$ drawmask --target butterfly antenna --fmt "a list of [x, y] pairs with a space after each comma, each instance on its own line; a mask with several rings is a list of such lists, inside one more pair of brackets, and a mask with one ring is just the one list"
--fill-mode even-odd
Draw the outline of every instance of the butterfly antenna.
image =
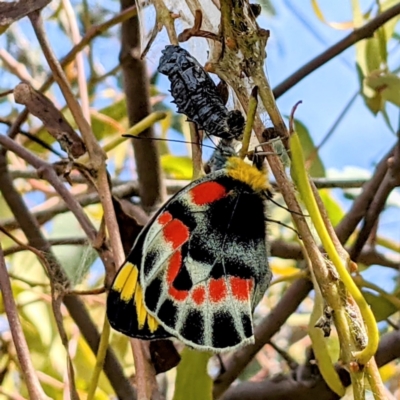
[[294, 228], [289, 225], [286, 224], [278, 220], [271, 219], [267, 217], [266, 219], [265, 217], [265, 221], [270, 222], [271, 222], [275, 223], [295, 232], [299, 239], [301, 240], [301, 236], [299, 232]]
[[303, 217], [309, 217], [309, 215], [299, 212], [291, 210], [285, 206], [275, 201], [272, 196], [271, 192], [267, 191], [264, 194], [267, 200], [271, 202], [277, 206], [293, 214], [299, 215]]

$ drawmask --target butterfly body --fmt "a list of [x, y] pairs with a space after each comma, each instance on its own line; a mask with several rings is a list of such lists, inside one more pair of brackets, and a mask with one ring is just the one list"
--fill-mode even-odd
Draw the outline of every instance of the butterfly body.
[[263, 194], [267, 188], [266, 174], [236, 157], [229, 157], [225, 167], [193, 182], [172, 197], [158, 212], [140, 234], [112, 286], [109, 294], [107, 312], [111, 325], [116, 329], [130, 336], [145, 339], [153, 339], [173, 336], [195, 348], [217, 352], [235, 348], [254, 341], [252, 321], [252, 312], [264, 293], [271, 279], [271, 273], [268, 266], [266, 242], [265, 204]]

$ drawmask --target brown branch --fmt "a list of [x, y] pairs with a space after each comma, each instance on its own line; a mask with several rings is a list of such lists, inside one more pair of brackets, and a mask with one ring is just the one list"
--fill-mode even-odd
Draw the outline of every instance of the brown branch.
[[14, 22], [22, 18], [35, 11], [43, 8], [49, 4], [51, 0], [23, 0], [15, 2], [0, 2], [0, 24], [1, 32]]
[[29, 73], [25, 65], [16, 60], [11, 54], [4, 49], [0, 49], [0, 58], [3, 62], [5, 70], [6, 69], [11, 73], [18, 77], [20, 80], [28, 82], [35, 87], [36, 82]]
[[[82, 53], [78, 53], [75, 58], [75, 62], [77, 73], [79, 96], [83, 114], [86, 120], [90, 123], [90, 103], [89, 99], [87, 83], [85, 73], [84, 62], [84, 58]], [[65, 12], [66, 18], [69, 24], [70, 35], [74, 45], [77, 45], [82, 39], [80, 34], [76, 16], [75, 12], [70, 0], [62, 0], [62, 4]]]
[[[149, 98], [149, 84], [145, 62], [140, 59], [140, 35], [139, 20], [136, 16], [122, 23], [120, 61], [122, 65], [124, 88], [126, 98], [129, 123], [131, 127], [151, 113]], [[141, 205], [146, 212], [151, 212], [158, 208], [165, 195], [157, 146], [153, 141], [148, 140], [132, 141], [137, 169]], [[157, 386], [155, 376], [155, 371], [151, 362], [148, 344], [136, 339], [130, 340], [136, 368], [136, 378], [139, 398], [150, 398], [157, 393]], [[120, 0], [122, 11], [135, 4], [135, 0]], [[148, 138], [155, 137], [152, 126], [140, 135]]]
[[400, 14], [400, 4], [397, 4], [382, 13], [361, 27], [356, 29], [347, 36], [299, 69], [294, 73], [274, 88], [273, 92], [276, 99], [286, 92], [311, 73], [356, 43], [364, 39], [372, 37], [375, 31], [391, 19]]
[[388, 160], [394, 153], [394, 147], [389, 152], [379, 163], [375, 169], [374, 175], [372, 177], [363, 187], [362, 193], [356, 198], [348, 212], [340, 222], [335, 229], [338, 237], [341, 243], [346, 243], [351, 234], [354, 232], [358, 224], [366, 214], [368, 209], [386, 174], [388, 166]]
[[370, 204], [367, 212], [364, 218], [364, 221], [356, 241], [352, 247], [350, 252], [350, 256], [353, 260], [357, 260], [363, 248], [375, 226], [380, 215], [383, 210], [388, 197], [393, 190], [400, 185], [400, 137], [394, 149], [393, 156], [389, 157], [387, 161], [388, 165], [388, 168], [384, 178], [374, 196], [373, 200]]
[[[318, 189], [338, 188], [343, 189], [360, 188], [369, 181], [366, 179], [340, 179], [318, 178], [311, 178], [311, 180]], [[172, 195], [186, 186], [191, 182], [189, 180], [171, 179], [166, 179], [164, 180], [168, 196]], [[11, 169], [10, 173], [13, 179], [19, 178], [30, 179], [40, 179], [36, 170], [19, 170]], [[138, 196], [138, 182], [130, 180], [111, 179], [112, 186], [118, 186], [130, 183], [136, 191], [132, 196]], [[87, 183], [88, 180], [79, 175], [71, 174], [68, 178], [69, 181], [75, 183]], [[269, 182], [274, 192], [279, 192], [279, 187], [273, 182]], [[2, 122], [0, 117], [0, 123]]]
[[67, 104], [84, 140], [88, 152], [94, 169], [99, 170], [104, 162], [106, 156], [97, 142], [92, 133], [90, 125], [83, 115], [81, 107], [72, 92], [68, 81], [52, 49], [45, 32], [43, 20], [39, 11], [36, 11], [29, 14], [29, 17], [33, 28], [44, 55], [53, 74], [55, 80], [59, 86], [62, 92]]
[[14, 96], [16, 103], [23, 104], [26, 106], [30, 113], [39, 118], [43, 123], [48, 132], [58, 141], [62, 149], [73, 158], [78, 158], [83, 155], [86, 151], [85, 145], [82, 140], [72, 127], [67, 121], [62, 114], [46, 96], [32, 88], [28, 83], [19, 83], [14, 90]]
[[24, 148], [8, 137], [6, 136], [0, 136], [0, 144], [9, 150], [10, 150], [22, 158], [31, 165], [35, 167], [40, 175], [50, 183], [63, 199], [68, 206], [70, 210], [75, 216], [79, 222], [82, 228], [92, 243], [96, 240], [96, 230], [86, 215], [83, 211], [81, 206], [68, 190], [58, 177], [52, 165], [35, 156], [35, 155]]
[[[277, 239], [270, 242], [270, 254], [272, 257], [276, 257], [284, 259], [304, 260], [304, 258], [300, 245], [296, 243]], [[374, 265], [378, 265], [391, 268], [398, 270], [399, 265], [397, 261], [386, 257], [374, 248], [370, 247], [364, 247], [362, 251], [359, 256], [358, 261], [363, 264], [367, 266]]]
[[5, 262], [1, 245], [0, 242], [0, 285], [4, 306], [9, 323], [13, 340], [20, 365], [20, 370], [24, 378], [31, 399], [45, 400], [49, 399], [44, 392], [39, 382], [36, 372], [29, 355], [29, 349], [22, 329], [12, 291], [11, 284], [9, 279]]
[[[40, 225], [41, 225], [53, 218], [56, 215], [70, 211], [69, 205], [64, 202], [60, 202], [60, 203], [42, 210], [34, 212], [32, 214]], [[116, 187], [112, 190], [112, 194], [117, 197], [121, 198], [138, 195], [137, 185], [134, 183], [128, 183]], [[97, 192], [92, 192], [87, 194], [82, 194], [74, 197], [81, 207], [85, 207], [92, 204], [97, 204], [100, 200]], [[0, 224], [6, 229], [11, 230], [18, 228], [18, 221], [14, 218], [10, 218], [8, 219], [0, 220]]]
[[[140, 60], [140, 41], [139, 22], [137, 17], [133, 17], [122, 24], [121, 40], [122, 44], [120, 55], [120, 61], [122, 64], [122, 69], [129, 121], [129, 125], [132, 126], [150, 114], [149, 87], [146, 65], [144, 61]], [[157, 144], [150, 140], [132, 140], [138, 176], [139, 190], [142, 208], [147, 212], [153, 211], [157, 209], [165, 197]], [[154, 137], [153, 128], [149, 128], [141, 134], [141, 137], [148, 138]], [[124, 9], [134, 4], [134, 0], [121, 0], [121, 9]]]

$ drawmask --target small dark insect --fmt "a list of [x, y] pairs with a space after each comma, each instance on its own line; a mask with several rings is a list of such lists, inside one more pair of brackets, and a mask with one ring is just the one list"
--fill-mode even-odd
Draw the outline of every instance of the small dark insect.
[[172, 45], [168, 45], [163, 51], [159, 64], [158, 71], [168, 77], [171, 83], [171, 93], [178, 108], [178, 112], [186, 115], [189, 119], [197, 124], [199, 128], [205, 131], [209, 134], [225, 139], [240, 139], [243, 133], [245, 121], [240, 111], [236, 110], [228, 111], [223, 102], [213, 81], [197, 60], [181, 47]]

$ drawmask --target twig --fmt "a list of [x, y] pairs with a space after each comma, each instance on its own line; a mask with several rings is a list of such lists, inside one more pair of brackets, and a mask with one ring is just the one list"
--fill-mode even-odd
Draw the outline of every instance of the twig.
[[14, 90], [14, 96], [16, 103], [24, 104], [31, 113], [42, 121], [47, 130], [59, 143], [63, 150], [67, 152], [72, 158], [77, 158], [83, 155], [87, 151], [82, 140], [72, 127], [67, 121], [62, 114], [47, 97], [38, 91], [34, 90], [28, 83], [19, 83]]
[[357, 260], [358, 257], [377, 221], [384, 207], [388, 197], [395, 187], [400, 186], [400, 137], [396, 146], [395, 145], [393, 156], [388, 159], [388, 168], [384, 178], [375, 194], [373, 199], [364, 218], [364, 222], [356, 241], [352, 247], [350, 255], [353, 260]]
[[211, 32], [201, 30], [202, 20], [202, 14], [201, 10], [196, 10], [195, 13], [195, 18], [193, 27], [183, 30], [178, 36], [178, 40], [179, 42], [183, 42], [187, 41], [192, 37], [200, 37], [217, 41], [221, 41], [221, 37]]
[[192, 179], [194, 180], [199, 178], [205, 174], [203, 167], [202, 156], [202, 150], [201, 146], [202, 140], [201, 132], [197, 128], [196, 124], [190, 121], [189, 123], [191, 142], [192, 157], [193, 173]]
[[[89, 101], [87, 84], [86, 80], [84, 64], [84, 58], [82, 52], [76, 54], [75, 60], [77, 71], [79, 93], [80, 97], [83, 114], [86, 120], [90, 123], [90, 105]], [[71, 32], [72, 43], [76, 46], [82, 39], [79, 30], [74, 10], [69, 0], [61, 0], [64, 8]]]
[[389, 158], [394, 154], [394, 148], [392, 148], [386, 156], [378, 163], [373, 176], [363, 187], [363, 191], [362, 192], [353, 203], [349, 211], [339, 223], [335, 230], [341, 243], [345, 243], [356, 228], [358, 224], [367, 212], [368, 208], [380, 186], [384, 178], [387, 171]]
[[33, 86], [36, 86], [36, 82], [29, 73], [25, 65], [16, 60], [11, 54], [4, 49], [0, 49], [0, 58], [3, 62], [5, 68], [9, 70], [13, 74], [23, 81], [28, 82]]
[[65, 186], [60, 180], [56, 174], [52, 165], [35, 156], [35, 155], [24, 148], [8, 137], [6, 136], [0, 136], [0, 144], [9, 150], [11, 150], [37, 169], [40, 174], [51, 184], [60, 195], [68, 206], [71, 212], [72, 211], [91, 242], [94, 242], [96, 238], [96, 230], [86, 215], [77, 201], [70, 193]]
[[52, 280], [50, 280], [51, 284], [51, 301], [53, 312], [55, 319], [57, 328], [60, 335], [61, 341], [64, 347], [66, 352], [67, 366], [67, 371], [69, 387], [69, 393], [71, 400], [79, 400], [79, 396], [76, 388], [75, 381], [75, 374], [72, 361], [71, 356], [69, 352], [69, 343], [67, 334], [63, 324], [63, 320], [61, 310], [61, 306], [63, 298], [63, 294], [58, 293], [57, 289], [54, 285]]
[[373, 33], [391, 19], [400, 14], [400, 4], [397, 4], [380, 14], [362, 27], [356, 29], [343, 39], [306, 64], [274, 88], [273, 92], [276, 99], [286, 92], [308, 75], [356, 43], [362, 40], [373, 36]]
[[100, 171], [101, 166], [104, 165], [105, 155], [100, 148], [92, 133], [90, 126], [88, 122], [83, 115], [82, 110], [72, 91], [60, 64], [57, 59], [51, 47], [45, 32], [42, 18], [40, 12], [36, 11], [28, 15], [35, 33], [49, 66], [53, 73], [54, 77], [60, 88], [75, 121], [83, 137], [85, 144], [90, 155], [93, 166], [93, 168]]
[[[65, 158], [65, 155], [58, 151], [41, 139], [33, 134], [25, 130], [19, 129], [19, 133], [25, 136], [34, 142], [37, 143], [44, 148], [49, 150], [50, 151], [54, 154], [61, 158]], [[11, 122], [3, 118], [0, 118], [0, 123], [4, 124], [10, 127], [13, 125]]]
[[50, 400], [44, 392], [37, 377], [29, 355], [29, 351], [22, 329], [18, 315], [11, 287], [3, 254], [2, 248], [0, 242], [0, 285], [3, 296], [2, 296], [5, 308], [18, 358], [21, 368], [21, 372], [24, 378], [31, 399], [46, 400]]
[[[312, 178], [312, 181], [318, 189], [323, 189], [336, 188], [345, 189], [360, 188], [370, 180], [364, 179], [344, 179], [316, 178]], [[165, 182], [168, 195], [174, 194], [186, 186], [189, 182], [188, 180], [172, 179], [166, 179]], [[36, 170], [18, 170], [14, 169], [9, 171], [13, 179], [19, 178], [32, 179], [40, 179]], [[116, 190], [116, 186], [124, 185], [130, 183], [133, 188], [137, 188], [139, 184], [135, 181], [129, 180], [112, 179], [111, 182]], [[87, 183], [88, 180], [79, 175], [71, 174], [68, 178], [71, 183]], [[274, 192], [279, 192], [279, 187], [274, 182], [270, 182], [270, 184], [273, 188]], [[136, 191], [133, 195], [138, 195]], [[105, 145], [103, 149], [107, 150]]]
[[[284, 259], [302, 260], [304, 259], [300, 245], [296, 243], [292, 243], [279, 239], [277, 239], [270, 242], [270, 252], [272, 257], [276, 257]], [[378, 265], [391, 268], [398, 270], [399, 264], [395, 259], [392, 260], [386, 257], [375, 249], [369, 247], [363, 249], [358, 259], [359, 262], [363, 264], [368, 266], [373, 265]]]

